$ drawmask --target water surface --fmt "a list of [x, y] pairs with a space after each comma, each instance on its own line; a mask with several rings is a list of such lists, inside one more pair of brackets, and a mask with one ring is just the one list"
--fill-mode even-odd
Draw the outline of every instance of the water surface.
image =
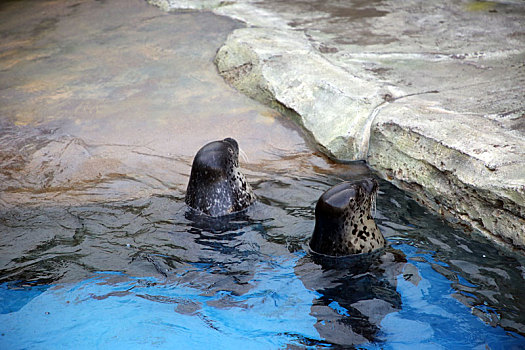
[[[314, 225], [313, 208], [320, 195], [334, 184], [371, 175], [363, 164], [336, 164], [316, 151], [300, 131], [279, 114], [237, 93], [218, 76], [212, 62], [216, 50], [238, 23], [207, 13], [163, 13], [143, 1], [17, 1], [0, 4], [0, 207], [0, 348], [259, 348], [263, 349], [348, 346], [394, 348], [523, 348], [525, 330], [523, 284], [525, 270], [523, 258], [493, 245], [474, 233], [451, 227], [389, 184], [382, 181], [375, 217], [391, 246], [384, 251], [367, 257], [321, 261], [306, 249]], [[258, 197], [258, 202], [242, 214], [214, 221], [191, 214], [183, 200], [193, 155], [207, 141], [235, 137], [249, 158], [240, 162]]]

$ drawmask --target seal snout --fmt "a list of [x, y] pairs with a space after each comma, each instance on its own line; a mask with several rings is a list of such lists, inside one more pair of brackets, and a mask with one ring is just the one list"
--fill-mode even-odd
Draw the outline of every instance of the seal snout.
[[384, 239], [370, 213], [371, 206], [378, 191], [378, 184], [376, 180], [371, 178], [352, 182], [343, 182], [330, 188], [319, 198], [315, 210], [315, 228], [309, 246], [316, 252], [328, 255], [340, 256], [368, 252], [384, 246]]
[[319, 209], [321, 210], [330, 208], [331, 210], [344, 212], [350, 206], [355, 203], [359, 204], [369, 199], [372, 199], [378, 191], [378, 184], [376, 180], [372, 179], [367, 179], [363, 180], [350, 182], [343, 182], [332, 187], [321, 196], [318, 202]]
[[238, 154], [239, 150], [239, 147], [237, 141], [235, 139], [231, 138], [227, 137], [229, 138], [226, 138], [222, 141], [228, 143], [232, 148], [234, 152]]
[[333, 187], [323, 194], [318, 202], [319, 210], [328, 209], [335, 211], [344, 211], [348, 205], [356, 196], [356, 191], [355, 187], [351, 184], [347, 182], [344, 182], [340, 184]]
[[365, 179], [358, 182], [366, 192], [366, 193], [371, 194], [371, 195], [376, 193], [378, 191], [379, 185], [378, 187], [378, 182], [374, 179]]

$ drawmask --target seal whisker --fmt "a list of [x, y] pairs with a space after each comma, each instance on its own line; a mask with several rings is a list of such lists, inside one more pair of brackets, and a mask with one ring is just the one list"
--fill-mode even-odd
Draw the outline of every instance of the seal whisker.
[[374, 218], [376, 216], [376, 212], [377, 196], [377, 191], [372, 197], [371, 202], [372, 200], [372, 206], [371, 204], [372, 210], [372, 214]]
[[242, 160], [246, 163], [249, 162], [248, 156], [247, 155], [243, 150], [243, 149], [239, 147], [239, 155], [240, 155]]

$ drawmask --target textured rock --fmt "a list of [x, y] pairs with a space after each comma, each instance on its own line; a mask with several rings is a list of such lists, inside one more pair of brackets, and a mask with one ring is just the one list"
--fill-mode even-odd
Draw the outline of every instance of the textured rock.
[[523, 139], [508, 133], [494, 121], [469, 115], [454, 114], [454, 123], [450, 123], [451, 113], [437, 113], [426, 101], [419, 98], [410, 98], [402, 102], [392, 104], [384, 108], [375, 121], [370, 142], [369, 163], [380, 175], [413, 194], [426, 204], [441, 213], [448, 214], [470, 223], [485, 234], [495, 236], [516, 246], [525, 246], [525, 184], [523, 179], [525, 172]]
[[368, 141], [368, 132], [373, 110], [382, 102], [382, 95], [378, 86], [332, 64], [313, 50], [304, 36], [299, 33], [257, 28], [247, 28], [233, 32], [229, 37], [227, 43], [217, 52], [216, 61], [220, 73], [233, 85], [248, 95], [267, 104], [276, 103], [295, 112], [301, 124], [311, 133], [315, 140], [338, 159], [362, 159], [366, 157], [366, 149], [360, 146]]
[[[390, 1], [372, 2], [303, 1], [298, 3], [263, 1], [241, 1], [220, 2], [208, 7], [216, 13], [244, 21], [249, 26], [233, 32], [215, 57], [219, 72], [233, 85], [253, 98], [291, 113], [329, 155], [342, 160], [365, 159], [380, 175], [407, 190], [427, 205], [451, 218], [459, 219], [492, 236], [520, 247], [525, 248], [525, 66], [525, 3], [517, 1], [496, 2], [464, 1], [449, 3], [435, 3], [415, 0], [402, 2]], [[168, 9], [189, 7], [175, 0], [155, 0]]]

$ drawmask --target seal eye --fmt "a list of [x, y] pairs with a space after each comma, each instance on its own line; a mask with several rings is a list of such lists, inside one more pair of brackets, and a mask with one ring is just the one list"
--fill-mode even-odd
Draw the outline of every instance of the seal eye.
[[228, 152], [231, 154], [233, 154], [234, 153], [232, 148], [228, 148]]

